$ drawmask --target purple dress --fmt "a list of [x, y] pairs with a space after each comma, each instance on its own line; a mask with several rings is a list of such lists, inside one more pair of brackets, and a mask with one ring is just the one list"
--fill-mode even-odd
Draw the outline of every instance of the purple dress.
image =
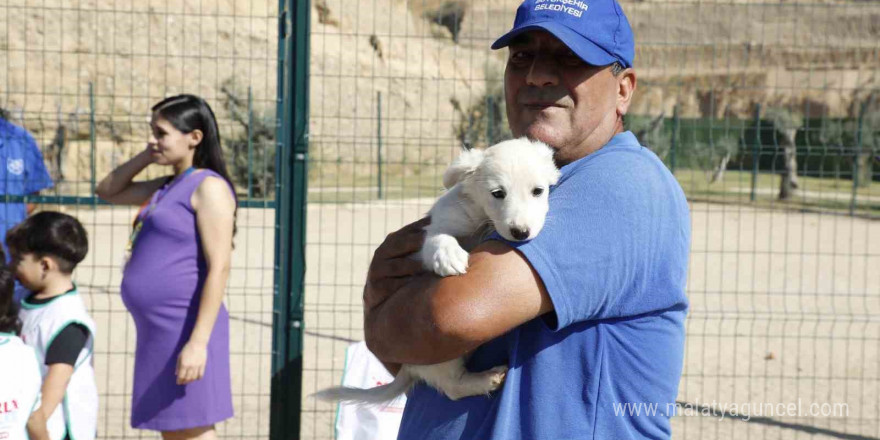
[[192, 193], [207, 176], [220, 176], [210, 170], [199, 170], [182, 177], [165, 191], [145, 219], [124, 272], [121, 288], [122, 298], [136, 325], [137, 335], [132, 403], [131, 426], [135, 428], [169, 431], [212, 425], [233, 416], [230, 371], [229, 336], [229, 316], [225, 306], [221, 307], [207, 347], [207, 361], [204, 378], [186, 385], [177, 385], [175, 372], [178, 356], [191, 335], [200, 305], [202, 287], [207, 275], [207, 267], [197, 229], [195, 212], [190, 202]]

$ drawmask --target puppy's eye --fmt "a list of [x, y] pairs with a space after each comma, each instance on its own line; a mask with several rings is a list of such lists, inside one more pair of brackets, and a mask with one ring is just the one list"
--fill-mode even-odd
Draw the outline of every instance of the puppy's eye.
[[538, 197], [542, 195], [544, 191], [544, 189], [540, 187], [535, 187], [532, 192], [533, 196]]
[[491, 191], [492, 196], [497, 199], [504, 199], [506, 195], [505, 191], [502, 189], [498, 189]]

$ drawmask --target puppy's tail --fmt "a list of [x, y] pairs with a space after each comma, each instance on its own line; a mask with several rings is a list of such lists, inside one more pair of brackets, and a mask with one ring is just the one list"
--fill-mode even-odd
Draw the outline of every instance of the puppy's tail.
[[409, 374], [403, 374], [398, 374], [392, 382], [378, 387], [364, 389], [349, 387], [336, 387], [325, 389], [314, 394], [312, 396], [325, 401], [339, 401], [356, 403], [373, 404], [385, 403], [408, 391], [415, 382]]

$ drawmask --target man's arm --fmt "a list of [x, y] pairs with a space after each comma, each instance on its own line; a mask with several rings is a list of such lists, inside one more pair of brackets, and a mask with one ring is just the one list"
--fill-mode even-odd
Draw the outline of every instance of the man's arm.
[[462, 355], [524, 323], [553, 310], [553, 305], [541, 279], [522, 255], [505, 244], [497, 241], [489, 241], [479, 246], [471, 253], [468, 271], [465, 275], [441, 278], [429, 272], [407, 277], [384, 277], [374, 275], [394, 265], [400, 266], [401, 252], [394, 252], [387, 249], [419, 249], [413, 243], [412, 231], [404, 233], [411, 225], [389, 236], [374, 256], [364, 293], [366, 342], [371, 351], [385, 363], [433, 364], [453, 359]]

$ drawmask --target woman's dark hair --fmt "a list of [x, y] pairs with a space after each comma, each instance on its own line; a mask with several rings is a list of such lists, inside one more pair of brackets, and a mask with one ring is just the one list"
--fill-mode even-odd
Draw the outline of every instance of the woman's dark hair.
[[199, 129], [203, 134], [203, 138], [196, 148], [193, 160], [193, 165], [198, 168], [204, 168], [212, 170], [217, 173], [227, 181], [232, 188], [234, 187], [228, 173], [222, 151], [220, 136], [214, 113], [206, 101], [195, 95], [183, 94], [167, 98], [154, 105], [151, 110], [165, 119], [178, 130], [187, 134]]
[[14, 278], [11, 269], [7, 266], [5, 254], [0, 246], [0, 332], [7, 333], [19, 334], [21, 329], [21, 322], [18, 316], [18, 308], [14, 301]]
[[234, 193], [234, 186], [228, 172], [223, 155], [219, 131], [214, 113], [205, 100], [197, 96], [189, 94], [182, 94], [167, 98], [154, 105], [151, 110], [166, 120], [180, 132], [187, 134], [195, 130], [200, 130], [204, 136], [196, 148], [193, 160], [193, 167], [209, 169], [220, 175], [229, 185], [236, 203], [236, 217], [238, 201]]
[[53, 258], [57, 262], [60, 272], [71, 274], [76, 267], [85, 257], [88, 251], [88, 242], [87, 233], [80, 222], [76, 218], [60, 212], [50, 211], [43, 211], [29, 217], [7, 232], [6, 241], [8, 247], [13, 256], [20, 256], [26, 254], [32, 254], [37, 258], [48, 256]]

